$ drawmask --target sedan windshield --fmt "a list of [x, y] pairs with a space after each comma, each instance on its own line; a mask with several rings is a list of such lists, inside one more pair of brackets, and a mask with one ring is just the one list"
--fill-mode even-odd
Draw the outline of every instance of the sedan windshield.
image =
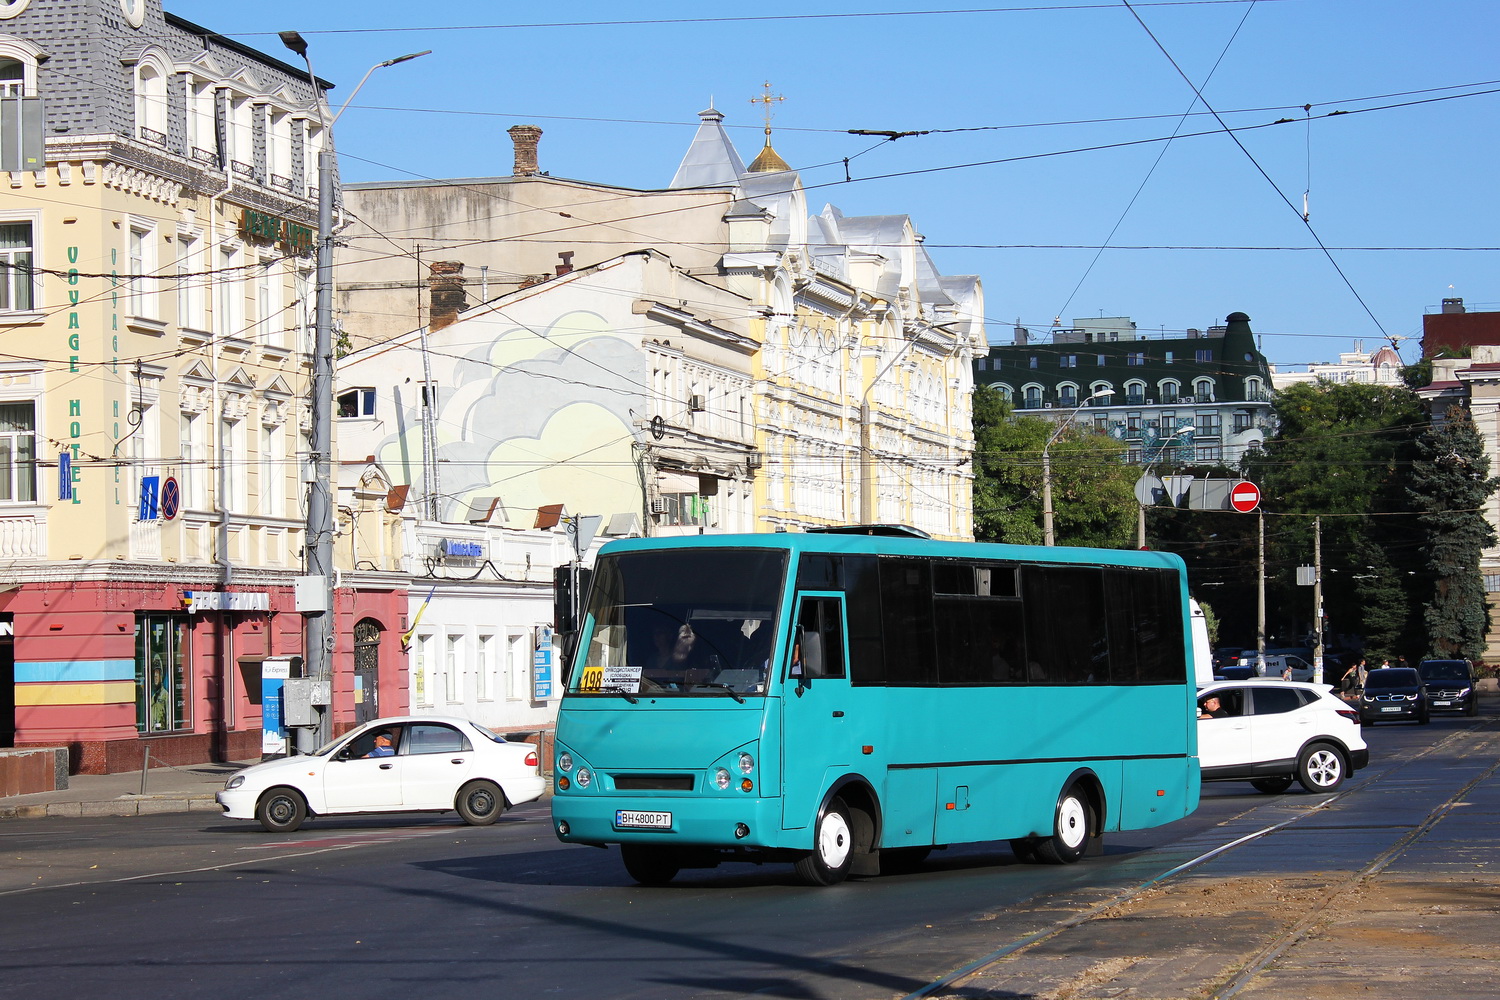
[[668, 549], [629, 553], [601, 558], [594, 575], [588, 612], [593, 620], [593, 633], [583, 661], [571, 678], [569, 692], [626, 697], [663, 694], [729, 697], [741, 701], [745, 695], [763, 696], [776, 628], [776, 612], [784, 582], [787, 555], [781, 550], [741, 549]]
[[1422, 664], [1419, 668], [1421, 675], [1428, 680], [1468, 680], [1470, 675], [1466, 664], [1461, 661], [1430, 661]]
[[1411, 668], [1385, 668], [1368, 671], [1365, 685], [1366, 689], [1377, 688], [1409, 688], [1421, 686], [1421, 681], [1416, 671]]

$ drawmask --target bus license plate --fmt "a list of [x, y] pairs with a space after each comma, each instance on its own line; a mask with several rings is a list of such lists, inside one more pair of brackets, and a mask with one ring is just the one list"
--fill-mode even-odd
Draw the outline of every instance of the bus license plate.
[[670, 829], [672, 825], [672, 814], [668, 812], [617, 810], [615, 824], [619, 828], [658, 829]]

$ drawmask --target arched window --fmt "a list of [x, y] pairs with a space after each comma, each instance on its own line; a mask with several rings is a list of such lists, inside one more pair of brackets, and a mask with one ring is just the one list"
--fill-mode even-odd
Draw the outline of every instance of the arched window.
[[379, 717], [378, 700], [378, 673], [380, 645], [382, 629], [378, 622], [369, 618], [359, 621], [354, 627], [353, 635], [355, 644], [354, 652], [355, 706], [356, 723], [372, 721]]
[[1264, 401], [1267, 397], [1264, 386], [1263, 380], [1258, 376], [1252, 376], [1245, 379], [1245, 399], [1248, 401]]
[[1079, 402], [1078, 385], [1071, 383], [1063, 383], [1058, 386], [1058, 402], [1059, 406], [1072, 408], [1078, 406]]
[[1042, 400], [1041, 387], [1033, 384], [1029, 385], [1025, 388], [1025, 409], [1037, 409], [1041, 408]]
[[1164, 404], [1175, 404], [1181, 395], [1181, 383], [1175, 379], [1167, 379], [1159, 383], [1160, 402]]
[[1132, 380], [1125, 383], [1126, 403], [1130, 405], [1143, 405], [1146, 399], [1145, 395], [1146, 385], [1143, 380]]
[[165, 147], [167, 143], [167, 123], [168, 113], [167, 80], [165, 72], [155, 62], [142, 60], [136, 67], [135, 80], [135, 116], [137, 137], [153, 145]]
[[10, 97], [19, 96], [24, 92], [25, 84], [25, 65], [18, 60], [13, 58], [0, 58], [0, 96]]
[[1194, 391], [1195, 401], [1201, 403], [1214, 402], [1214, 379], [1206, 377], [1204, 378], [1196, 379], [1194, 383]]

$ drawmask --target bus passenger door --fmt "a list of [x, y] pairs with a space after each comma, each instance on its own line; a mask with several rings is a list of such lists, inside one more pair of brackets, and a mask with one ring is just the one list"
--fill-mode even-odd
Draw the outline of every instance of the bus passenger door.
[[782, 772], [783, 829], [804, 829], [814, 824], [822, 792], [832, 775], [847, 770], [855, 752], [851, 745], [850, 692], [846, 651], [847, 646], [843, 594], [799, 594], [790, 652], [783, 669]]

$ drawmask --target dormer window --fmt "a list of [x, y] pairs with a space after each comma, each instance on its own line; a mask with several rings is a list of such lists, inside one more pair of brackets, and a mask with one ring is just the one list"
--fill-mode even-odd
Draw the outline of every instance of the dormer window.
[[43, 169], [43, 138], [44, 118], [38, 92], [37, 63], [42, 54], [40, 48], [25, 40], [8, 36], [0, 36], [0, 171], [34, 171]]
[[136, 66], [135, 81], [135, 116], [137, 137], [148, 144], [164, 148], [167, 144], [167, 115], [168, 109], [166, 75], [154, 62], [143, 61]]

